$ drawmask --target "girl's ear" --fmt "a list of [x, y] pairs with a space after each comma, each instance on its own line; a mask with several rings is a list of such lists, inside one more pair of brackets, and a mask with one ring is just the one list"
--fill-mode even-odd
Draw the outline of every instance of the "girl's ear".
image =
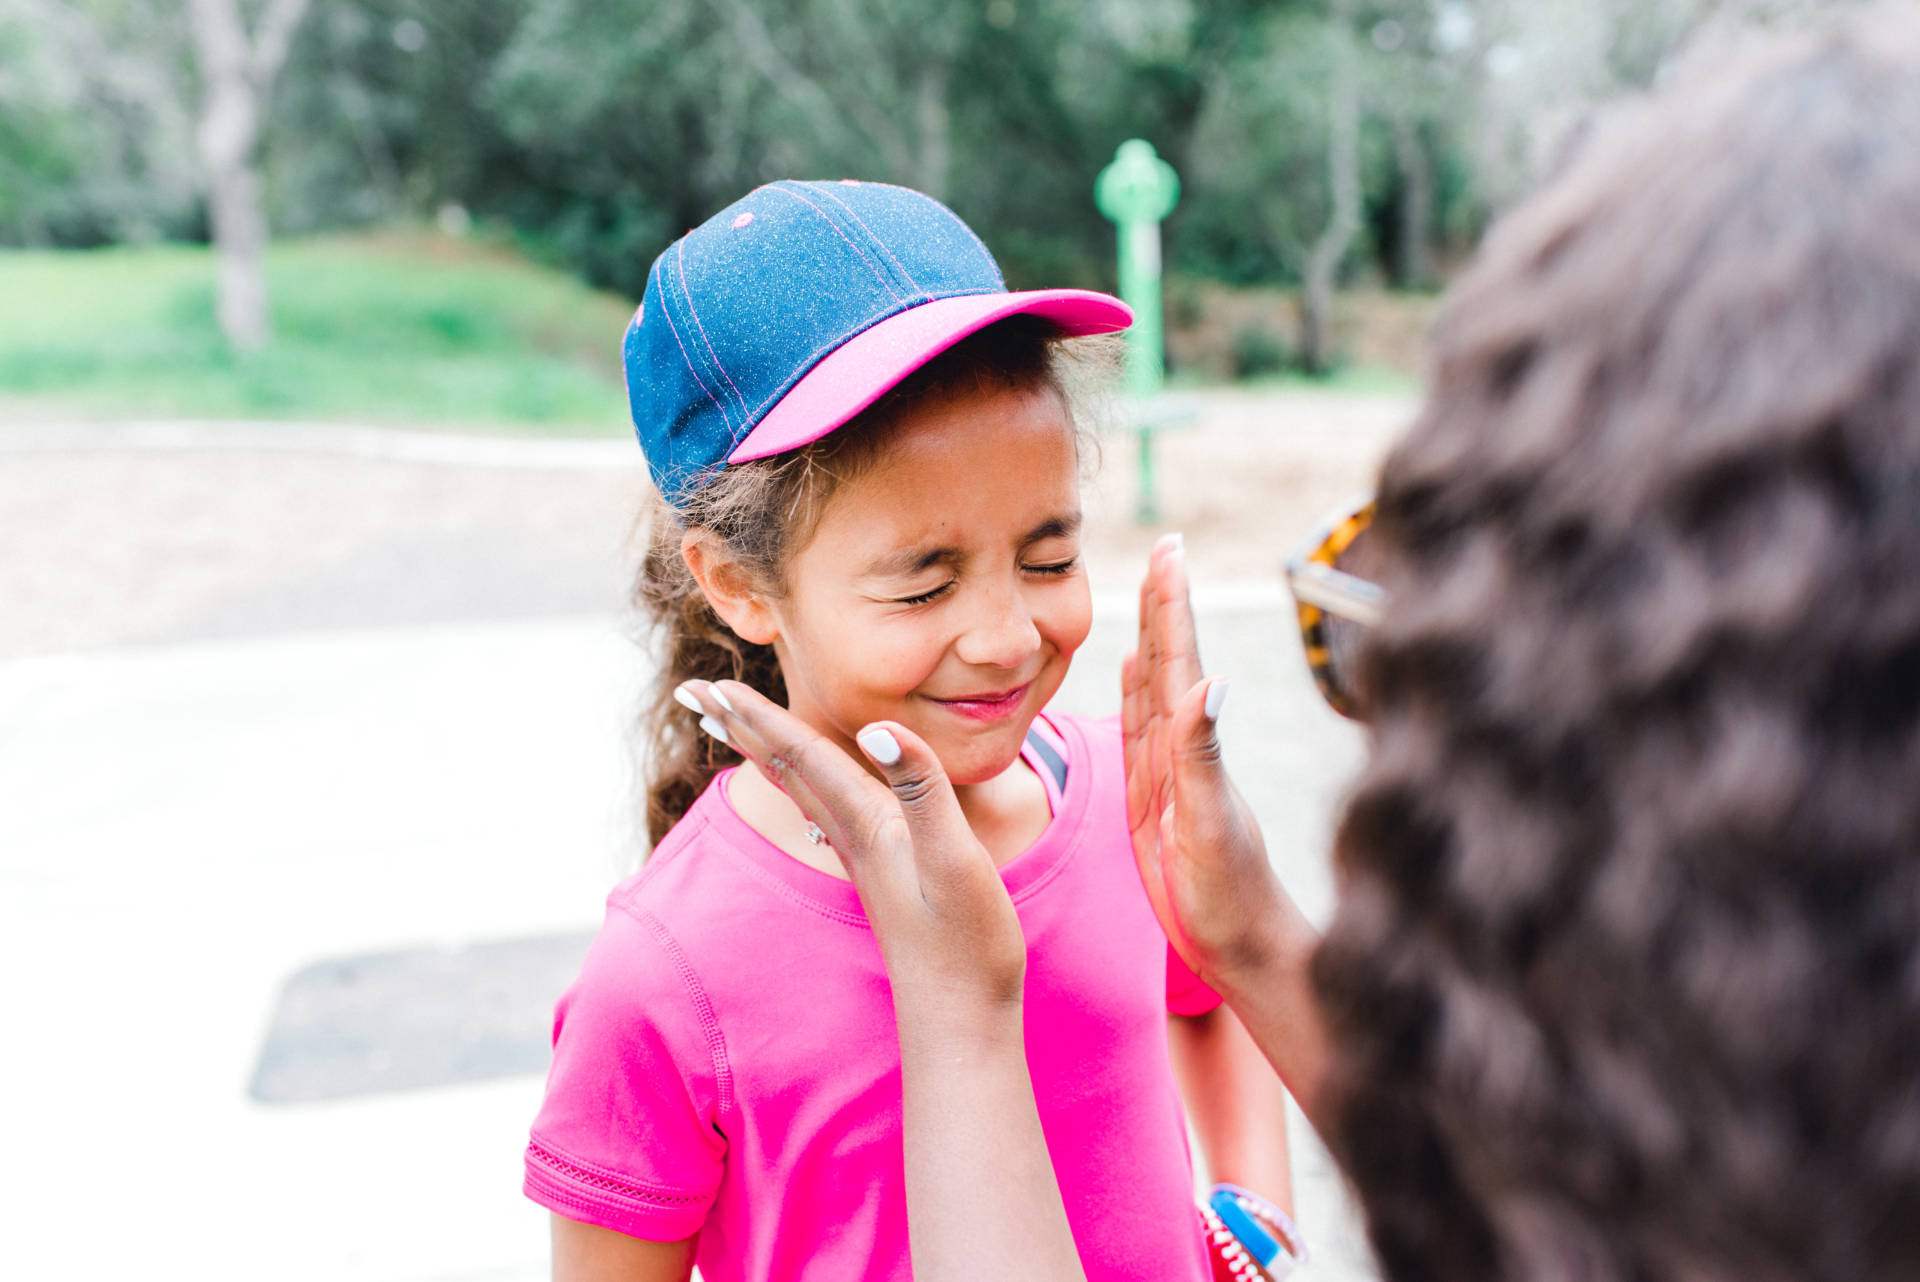
[[771, 645], [779, 634], [778, 620], [766, 598], [755, 591], [751, 578], [710, 532], [695, 528], [686, 531], [681, 546], [681, 555], [713, 610], [740, 639], [756, 645]]

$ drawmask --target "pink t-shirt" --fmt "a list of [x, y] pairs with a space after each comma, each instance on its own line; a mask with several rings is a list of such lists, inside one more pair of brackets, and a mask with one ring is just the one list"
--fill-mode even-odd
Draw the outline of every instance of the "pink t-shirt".
[[[898, 1047], [888, 979], [853, 886], [786, 856], [743, 822], [727, 801], [723, 774], [661, 843], [644, 870], [614, 888], [605, 922], [576, 981], [558, 1002], [547, 1096], [531, 1131], [525, 1188], [531, 1199], [567, 1217], [658, 1242], [701, 1233], [697, 1262], [707, 1282], [817, 1282], [911, 1277], [903, 1183]], [[1077, 1244], [1092, 1282], [1200, 1282], [1209, 1270], [1195, 1213], [1184, 1117], [1168, 1062], [1165, 1014], [1206, 1011], [1219, 1001], [1169, 950], [1138, 880], [1125, 823], [1122, 765], [1116, 725], [1057, 716], [1036, 723], [1041, 757], [1063, 757], [1067, 782], [1037, 843], [1001, 868], [1027, 938], [1026, 1045], [1038, 1109]], [[1028, 754], [1043, 779], [1060, 764]]]

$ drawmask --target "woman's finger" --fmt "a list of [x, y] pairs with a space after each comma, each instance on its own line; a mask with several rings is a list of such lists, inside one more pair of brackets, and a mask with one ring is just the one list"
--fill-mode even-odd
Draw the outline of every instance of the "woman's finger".
[[1150, 626], [1153, 609], [1153, 592], [1152, 555], [1150, 551], [1148, 567], [1141, 580], [1139, 596], [1135, 654], [1143, 660], [1150, 658]]
[[1127, 823], [1143, 878], [1157, 877], [1158, 856], [1156, 835], [1161, 793], [1160, 781], [1165, 772], [1154, 751], [1151, 715], [1145, 690], [1146, 678], [1136, 656], [1127, 656], [1122, 665], [1123, 688], [1122, 741]]
[[1155, 665], [1152, 673], [1154, 701], [1159, 716], [1169, 717], [1183, 696], [1203, 677], [1185, 567], [1183, 546], [1172, 538], [1155, 545], [1148, 574], [1154, 585], [1154, 611], [1149, 626], [1155, 650]]
[[947, 997], [972, 991], [994, 1002], [1019, 996], [1024, 972], [1024, 943], [1014, 906], [989, 854], [974, 835], [939, 759], [920, 738], [895, 722], [874, 723], [860, 730], [855, 743], [881, 776], [880, 780], [837, 744], [743, 684], [686, 682], [675, 696], [700, 711], [703, 726], [731, 744], [771, 778], [827, 836], [858, 893], [881, 948], [895, 992], [930, 991]]
[[1185, 568], [1183, 547], [1176, 536], [1157, 543], [1150, 559], [1149, 576], [1152, 586], [1152, 613], [1147, 625], [1155, 659], [1147, 676], [1149, 705], [1152, 709], [1155, 809], [1165, 811], [1174, 801], [1173, 755], [1183, 744], [1172, 723], [1182, 700], [1203, 678]]
[[1025, 970], [1025, 941], [1013, 901], [990, 855], [971, 830], [940, 760], [921, 739], [895, 722], [878, 722], [862, 728], [855, 741], [889, 782], [917, 876], [918, 903], [899, 905], [901, 914], [876, 930], [896, 995], [929, 985], [943, 1007], [967, 992], [997, 1003], [1020, 997]]
[[[739, 696], [745, 716], [729, 706], [710, 711], [701, 718], [701, 728], [721, 738], [760, 769], [760, 774], [785, 794], [837, 849], [856, 847], [860, 821], [843, 801], [830, 801], [817, 795], [809, 772], [795, 770], [794, 763], [808, 759], [811, 727], [782, 725], [784, 711], [776, 707], [767, 715], [774, 719], [771, 731], [749, 696]], [[706, 686], [701, 692], [707, 699], [716, 699], [716, 687]]]
[[1156, 749], [1157, 734], [1150, 690], [1154, 657], [1149, 625], [1154, 613], [1153, 575], [1144, 577], [1141, 596], [1141, 648], [1122, 660], [1122, 738], [1128, 827], [1138, 875], [1153, 911], [1171, 940], [1178, 934], [1179, 924], [1168, 891], [1162, 857], [1164, 761]]
[[1218, 720], [1224, 708], [1229, 683], [1222, 677], [1199, 681], [1179, 699], [1169, 724], [1170, 771], [1174, 779], [1174, 791], [1184, 804], [1212, 804], [1215, 796], [1229, 788], [1217, 732]]
[[1152, 766], [1147, 735], [1143, 667], [1137, 652], [1123, 657], [1121, 668], [1122, 699], [1121, 703], [1123, 760], [1125, 771], [1125, 791], [1129, 829], [1137, 830], [1145, 818], [1153, 793]]
[[879, 878], [895, 886], [901, 876], [911, 876], [911, 861], [880, 839], [880, 830], [895, 807], [887, 788], [841, 749], [791, 713], [742, 683], [689, 681], [684, 686], [702, 706], [702, 725], [711, 733], [717, 728], [727, 741], [788, 795], [812, 823], [820, 828], [855, 880]]
[[1145, 800], [1146, 808], [1155, 818], [1164, 804], [1165, 749], [1161, 713], [1156, 696], [1162, 659], [1160, 629], [1160, 577], [1158, 566], [1164, 551], [1172, 542], [1172, 536], [1165, 536], [1154, 545], [1142, 585], [1139, 647], [1136, 660], [1138, 741], [1141, 760], [1146, 767], [1142, 777], [1148, 790]]
[[923, 887], [931, 890], [948, 888], [959, 880], [975, 879], [983, 869], [992, 872], [992, 862], [970, 828], [946, 773], [936, 755], [917, 735], [895, 722], [877, 722], [864, 727], [856, 736], [856, 742], [882, 774], [894, 796], [907, 829]]

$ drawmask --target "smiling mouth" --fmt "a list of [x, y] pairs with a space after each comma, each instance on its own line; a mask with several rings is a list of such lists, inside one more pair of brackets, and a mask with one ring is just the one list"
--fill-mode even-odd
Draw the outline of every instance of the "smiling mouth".
[[988, 721], [1009, 715], [1019, 708], [1032, 683], [1029, 682], [1010, 690], [998, 693], [974, 695], [955, 699], [931, 699], [935, 703], [970, 719]]

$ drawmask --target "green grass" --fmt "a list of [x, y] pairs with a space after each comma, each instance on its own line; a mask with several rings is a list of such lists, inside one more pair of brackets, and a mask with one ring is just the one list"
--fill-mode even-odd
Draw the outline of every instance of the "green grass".
[[275, 337], [265, 350], [244, 356], [229, 351], [214, 320], [214, 260], [208, 249], [188, 246], [123, 247], [90, 251], [0, 251], [0, 415], [328, 419], [553, 432], [625, 432], [627, 419], [617, 347], [633, 304], [501, 251], [428, 234], [385, 233], [279, 243], [269, 254], [268, 276]]

